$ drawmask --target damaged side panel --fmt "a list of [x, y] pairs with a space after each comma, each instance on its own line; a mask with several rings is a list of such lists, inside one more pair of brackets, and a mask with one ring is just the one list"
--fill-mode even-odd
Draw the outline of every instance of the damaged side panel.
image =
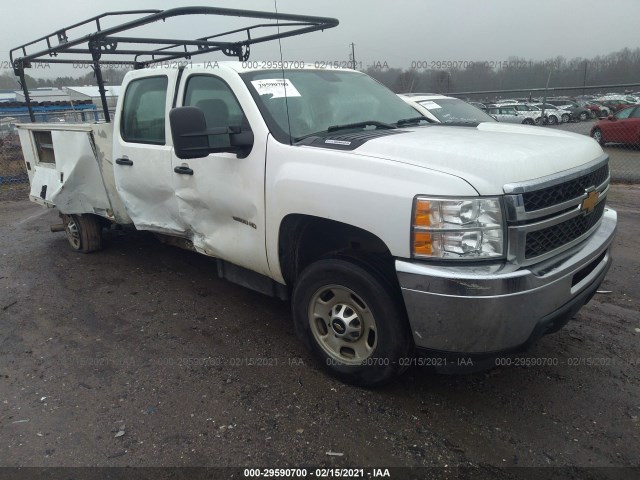
[[110, 203], [110, 208], [117, 224], [131, 224], [132, 222], [120, 197], [117, 191], [114, 174], [113, 145], [113, 124], [101, 124], [92, 124], [92, 135], [91, 140], [95, 156], [101, 176], [104, 188]]
[[48, 207], [57, 207], [61, 213], [76, 214], [90, 213], [99, 215], [111, 220], [115, 220], [108, 195], [102, 177], [93, 144], [91, 126], [87, 125], [65, 126], [65, 130], [60, 130], [56, 124], [19, 125], [20, 137], [28, 168], [31, 185], [30, 200]]

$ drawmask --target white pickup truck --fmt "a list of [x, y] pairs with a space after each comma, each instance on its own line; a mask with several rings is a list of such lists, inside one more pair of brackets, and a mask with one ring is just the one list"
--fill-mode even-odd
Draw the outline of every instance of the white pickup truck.
[[360, 385], [382, 384], [402, 372], [418, 356], [437, 368], [460, 356], [480, 359], [522, 350], [542, 335], [559, 329], [593, 296], [611, 264], [610, 248], [616, 227], [616, 213], [605, 205], [610, 180], [608, 158], [596, 142], [583, 135], [494, 122], [465, 127], [430, 124], [394, 93], [358, 71], [297, 66], [293, 69], [260, 69], [237, 61], [177, 68], [146, 68], [127, 73], [112, 123], [78, 124], [23, 124], [18, 127], [31, 184], [30, 200], [59, 209], [71, 247], [85, 253], [101, 248], [101, 229], [118, 223], [154, 232], [178, 245], [218, 259], [218, 275], [261, 292], [291, 300], [295, 330], [321, 362], [340, 379]]

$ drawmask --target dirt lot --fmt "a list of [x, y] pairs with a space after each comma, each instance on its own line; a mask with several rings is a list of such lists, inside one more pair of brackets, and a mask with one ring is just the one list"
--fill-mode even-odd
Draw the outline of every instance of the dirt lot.
[[[640, 219], [640, 187], [614, 186], [608, 203], [620, 213], [614, 265], [601, 289], [613, 292], [597, 295], [562, 332], [543, 338], [525, 357], [547, 360], [558, 365], [500, 367], [488, 372], [462, 376], [442, 376], [415, 367], [391, 386], [371, 391], [346, 386], [327, 376], [304, 350], [293, 333], [288, 304], [217, 279], [213, 260], [158, 243], [150, 235], [108, 232], [105, 251], [84, 256], [69, 250], [64, 234], [50, 234], [49, 225], [57, 222], [56, 211], [42, 209], [24, 200], [0, 202], [0, 466], [439, 466], [479, 466], [483, 472], [509, 477], [507, 466], [570, 466], [589, 467], [640, 466], [640, 289]], [[589, 470], [573, 478], [602, 478], [603, 470]], [[248, 358], [264, 365], [246, 365]]]

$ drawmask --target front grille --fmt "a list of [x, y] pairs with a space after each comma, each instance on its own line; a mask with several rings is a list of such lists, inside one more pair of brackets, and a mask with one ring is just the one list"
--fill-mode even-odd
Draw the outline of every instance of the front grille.
[[541, 209], [565, 202], [583, 195], [586, 189], [599, 186], [606, 181], [609, 175], [609, 168], [608, 163], [601, 167], [585, 175], [563, 183], [535, 191], [524, 193], [523, 196], [524, 207], [527, 212]]
[[590, 214], [585, 215], [572, 218], [564, 222], [536, 231], [527, 233], [525, 243], [525, 259], [537, 257], [561, 247], [575, 240], [593, 228], [603, 215], [605, 208], [605, 199], [603, 198]]

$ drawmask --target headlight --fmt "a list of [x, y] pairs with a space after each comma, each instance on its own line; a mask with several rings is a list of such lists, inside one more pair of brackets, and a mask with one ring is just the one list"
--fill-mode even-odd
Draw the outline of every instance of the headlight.
[[432, 198], [419, 196], [414, 199], [412, 233], [412, 257], [418, 258], [457, 259], [463, 260], [470, 259], [500, 258], [504, 256], [504, 221], [500, 198], [466, 198], [454, 199]]

